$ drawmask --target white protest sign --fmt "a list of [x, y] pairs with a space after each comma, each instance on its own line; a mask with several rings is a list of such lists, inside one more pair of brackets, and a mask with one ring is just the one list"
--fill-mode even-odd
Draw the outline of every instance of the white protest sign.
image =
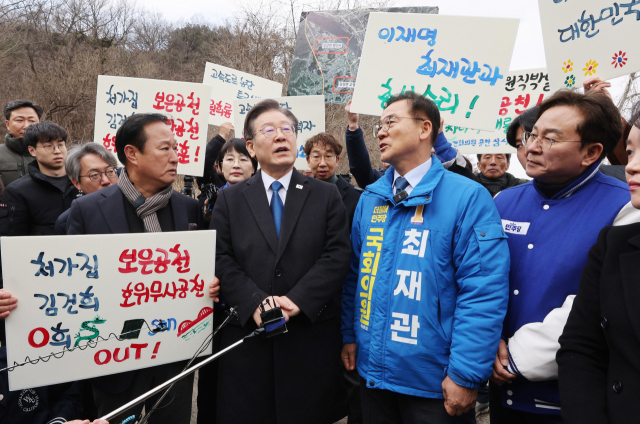
[[[237, 98], [241, 100], [258, 98], [275, 97], [282, 95], [282, 84], [250, 74], [226, 67], [207, 62], [205, 68], [203, 83], [211, 86], [211, 99], [209, 109], [209, 124], [218, 126], [225, 122], [229, 122], [234, 112], [233, 103]], [[236, 126], [236, 134], [239, 134], [239, 130]]]
[[435, 101], [448, 124], [464, 127], [487, 130], [493, 130], [512, 53], [519, 21], [514, 19], [392, 13], [371, 13], [370, 15], [351, 108], [353, 112], [380, 116], [390, 96], [406, 91], [415, 91]]
[[640, 53], [636, 45], [640, 29], [640, 1], [588, 0], [539, 0], [540, 15], [547, 63], [552, 90], [567, 87], [581, 87], [584, 80], [592, 76], [599, 76], [603, 81], [640, 70]]
[[527, 109], [537, 106], [545, 99], [552, 94], [551, 92], [546, 68], [510, 71], [507, 78], [494, 131], [481, 131], [450, 125], [445, 121], [444, 133], [450, 143], [462, 153], [467, 154], [474, 153], [478, 154], [491, 153], [513, 153], [517, 151], [507, 143], [506, 134], [509, 126], [513, 120]]
[[[298, 120], [297, 149], [297, 158], [294, 166], [299, 170], [307, 170], [309, 169], [304, 152], [304, 146], [306, 141], [313, 136], [325, 131], [325, 104], [323, 95], [308, 96], [270, 97], [270, 99], [276, 100], [281, 106], [291, 111]], [[262, 99], [252, 100], [254, 101], [240, 100], [234, 101], [234, 125], [236, 129], [236, 133], [239, 135], [244, 127], [245, 118], [249, 110]]]
[[[11, 391], [101, 376], [190, 359], [212, 331], [213, 321], [213, 303], [208, 294], [208, 285], [214, 278], [215, 256], [215, 230], [159, 233], [79, 236], [2, 237], [2, 262], [5, 289], [19, 299], [19, 305], [5, 321], [8, 352], [8, 366], [22, 364], [9, 372], [9, 386]], [[211, 345], [205, 353], [211, 353]]]
[[178, 173], [185, 175], [203, 176], [204, 160], [207, 141], [207, 106], [209, 102], [210, 87], [202, 84], [159, 80], [106, 76], [102, 75], [98, 77], [94, 136], [94, 141], [101, 144], [115, 154], [115, 136], [118, 128], [127, 117], [137, 113], [160, 113], [166, 115], [178, 144]]

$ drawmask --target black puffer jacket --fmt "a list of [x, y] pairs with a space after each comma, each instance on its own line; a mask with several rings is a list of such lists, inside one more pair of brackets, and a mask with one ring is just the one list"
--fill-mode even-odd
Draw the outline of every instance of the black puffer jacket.
[[28, 174], [15, 181], [5, 188], [0, 207], [0, 236], [49, 235], [54, 234], [54, 226], [57, 219], [65, 210], [69, 209], [73, 200], [77, 197], [78, 191], [69, 180], [64, 192], [47, 180], [45, 175], [40, 171], [37, 161], [33, 161], [28, 166]]

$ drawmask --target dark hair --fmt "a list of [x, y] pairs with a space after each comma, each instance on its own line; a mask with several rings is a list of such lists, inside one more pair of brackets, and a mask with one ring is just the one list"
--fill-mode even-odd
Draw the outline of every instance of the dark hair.
[[509, 145], [516, 148], [516, 143], [520, 140], [517, 140], [516, 136], [518, 129], [522, 128], [526, 132], [531, 132], [534, 126], [537, 121], [537, 116], [539, 107], [535, 106], [526, 110], [520, 115], [515, 118], [510, 124], [507, 131], [506, 135], [506, 139]]
[[226, 142], [221, 149], [218, 157], [216, 161], [221, 171], [222, 169], [222, 162], [227, 153], [234, 151], [238, 153], [246, 156], [250, 159], [255, 173], [258, 166], [258, 162], [256, 158], [251, 156], [248, 151], [246, 147], [246, 140], [235, 138]]
[[265, 99], [253, 106], [247, 114], [244, 125], [243, 135], [246, 140], [254, 140], [255, 134], [253, 126], [256, 119], [261, 115], [266, 112], [273, 110], [283, 113], [291, 122], [294, 127], [296, 134], [298, 130], [298, 120], [290, 110], [284, 107], [281, 107], [277, 101], [272, 99]]
[[67, 141], [68, 135], [67, 131], [60, 126], [50, 121], [45, 121], [28, 126], [24, 133], [23, 138], [26, 144], [35, 148], [38, 142], [43, 143], [59, 140]]
[[343, 149], [342, 145], [339, 142], [333, 135], [326, 133], [322, 132], [308, 139], [305, 144], [304, 148], [304, 152], [306, 156], [310, 155], [312, 150], [315, 145], [324, 146], [327, 148], [331, 148], [335, 153], [338, 157], [340, 155]]
[[38, 105], [26, 99], [20, 99], [9, 102], [6, 106], [4, 110], [5, 119], [9, 120], [12, 112], [17, 109], [25, 107], [31, 108], [35, 111], [38, 116], [38, 119], [41, 119], [43, 114], [43, 109]]
[[[484, 153], [487, 154], [504, 154], [506, 157], [507, 162], [510, 162], [511, 154], [507, 153]], [[477, 154], [478, 161], [480, 161], [482, 157], [485, 154]]]
[[621, 115], [611, 99], [606, 94], [591, 91], [583, 94], [567, 90], [560, 90], [543, 102], [540, 106], [537, 116], [537, 120], [547, 111], [555, 107], [566, 106], [577, 109], [583, 117], [582, 121], [577, 125], [576, 130], [582, 139], [581, 148], [590, 144], [599, 143], [603, 145], [603, 151], [600, 159], [604, 158], [609, 152], [613, 151], [623, 134]]
[[126, 164], [126, 156], [124, 150], [125, 146], [132, 145], [142, 152], [144, 151], [144, 147], [148, 138], [144, 128], [146, 125], [157, 122], [167, 123], [167, 119], [165, 115], [154, 113], [144, 113], [142, 114], [136, 114], [126, 118], [116, 133], [115, 145], [118, 158], [122, 164]]
[[637, 101], [632, 107], [631, 115], [630, 119], [624, 129], [623, 139], [626, 144], [626, 140], [627, 141], [632, 127], [635, 126], [640, 129], [640, 101]]
[[388, 99], [385, 105], [385, 109], [389, 107], [393, 103], [404, 100], [408, 101], [410, 105], [410, 110], [414, 118], [422, 118], [426, 117], [432, 124], [432, 145], [435, 144], [440, 128], [440, 113], [436, 104], [431, 100], [412, 91], [409, 91], [404, 93], [392, 96]]

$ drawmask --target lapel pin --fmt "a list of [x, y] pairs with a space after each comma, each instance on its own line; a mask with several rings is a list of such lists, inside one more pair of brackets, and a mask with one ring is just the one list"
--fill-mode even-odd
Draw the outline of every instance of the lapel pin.
[[297, 189], [301, 189], [304, 187], [302, 185], [298, 184], [296, 186]]

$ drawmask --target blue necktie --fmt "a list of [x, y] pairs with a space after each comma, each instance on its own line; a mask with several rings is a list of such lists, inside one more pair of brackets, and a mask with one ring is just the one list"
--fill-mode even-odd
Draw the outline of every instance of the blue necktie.
[[404, 177], [400, 176], [395, 180], [396, 194], [397, 194], [403, 191], [409, 184], [407, 180]]
[[273, 192], [271, 200], [270, 207], [276, 230], [279, 239], [283, 210], [283, 203], [278, 193], [279, 189], [284, 186], [278, 181], [274, 181], [270, 186]]

